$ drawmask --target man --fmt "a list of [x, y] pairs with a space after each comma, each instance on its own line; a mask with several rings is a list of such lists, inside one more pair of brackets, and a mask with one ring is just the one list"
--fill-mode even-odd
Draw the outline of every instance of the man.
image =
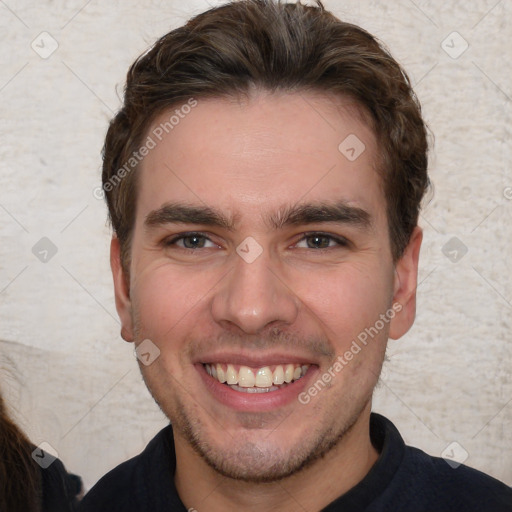
[[101, 511], [356, 511], [512, 511], [512, 491], [499, 481], [462, 465], [454, 470], [445, 461], [406, 446], [390, 420], [371, 412], [372, 392], [378, 380], [388, 338], [400, 338], [414, 323], [418, 260], [423, 233], [417, 225], [419, 204], [428, 186], [426, 129], [405, 72], [369, 33], [338, 20], [319, 5], [315, 7], [260, 0], [237, 1], [202, 14], [159, 40], [129, 71], [123, 108], [111, 122], [104, 149], [103, 185], [115, 234], [111, 247], [111, 263], [123, 338], [135, 345], [145, 383], [172, 424], [154, 438], [142, 454], [112, 470], [86, 495], [82, 510]]

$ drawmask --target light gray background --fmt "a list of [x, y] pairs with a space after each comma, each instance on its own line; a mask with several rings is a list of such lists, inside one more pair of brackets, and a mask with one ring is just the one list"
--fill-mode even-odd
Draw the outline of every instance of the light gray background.
[[[127, 66], [158, 37], [216, 2], [130, 0], [126, 1], [0, 0], [0, 177], [0, 348], [1, 384], [16, 417], [35, 443], [47, 442], [55, 448], [70, 470], [82, 475], [88, 488], [111, 467], [138, 453], [165, 422], [142, 383], [131, 346], [121, 341], [108, 263], [109, 231], [104, 204], [92, 195], [99, 182], [101, 148], [108, 120], [118, 108]], [[382, 383], [376, 393], [374, 409], [393, 419], [406, 441], [432, 454], [467, 458], [466, 463], [512, 484], [512, 318], [511, 253], [512, 193], [511, 146], [512, 6], [508, 0], [433, 1], [403, 0], [394, 2], [325, 0], [325, 5], [342, 18], [359, 24], [383, 40], [409, 73], [437, 142], [429, 166], [436, 193], [420, 219], [425, 231], [418, 292], [418, 316], [415, 326], [402, 340], [390, 342]], [[42, 237], [49, 237], [58, 252], [44, 263], [31, 250]], [[41, 32], [48, 32], [59, 45], [55, 52], [43, 59], [30, 45], [42, 53], [50, 51], [52, 40]], [[466, 42], [470, 47], [455, 59]]]

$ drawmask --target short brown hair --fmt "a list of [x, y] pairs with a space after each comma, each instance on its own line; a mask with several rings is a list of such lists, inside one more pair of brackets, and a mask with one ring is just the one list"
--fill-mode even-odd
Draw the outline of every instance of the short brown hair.
[[391, 249], [395, 262], [401, 256], [417, 223], [421, 200], [429, 184], [427, 173], [427, 130], [421, 115], [421, 110], [406, 73], [376, 39], [360, 27], [341, 21], [327, 11], [319, 0], [316, 6], [283, 3], [278, 0], [238, 0], [205, 12], [159, 39], [149, 51], [138, 58], [128, 72], [123, 106], [110, 123], [103, 151], [103, 185], [113, 228], [120, 241], [123, 265], [127, 269], [135, 212], [138, 161], [133, 158], [153, 120], [163, 111], [189, 100], [247, 94], [254, 86], [270, 91], [304, 91], [323, 92], [351, 99], [367, 114], [381, 150], [377, 164], [386, 199]]

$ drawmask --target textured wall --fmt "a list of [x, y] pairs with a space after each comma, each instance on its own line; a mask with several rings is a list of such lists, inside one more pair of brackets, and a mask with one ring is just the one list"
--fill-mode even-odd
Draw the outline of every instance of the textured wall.
[[[120, 339], [108, 264], [109, 232], [104, 204], [92, 194], [99, 181], [100, 151], [108, 120], [117, 108], [127, 67], [156, 37], [179, 25], [191, 15], [215, 3], [204, 0], [134, 0], [122, 1], [7, 0], [0, 2], [0, 180], [0, 359], [2, 386], [20, 423], [36, 443], [45, 441], [55, 448], [70, 470], [80, 473], [89, 487], [111, 467], [137, 453], [165, 422], [141, 381], [132, 348]], [[512, 284], [511, 280], [512, 162], [510, 138], [512, 99], [512, 5], [508, 1], [486, 0], [452, 1], [402, 0], [394, 2], [326, 0], [324, 4], [344, 19], [358, 23], [383, 40], [409, 72], [436, 140], [430, 168], [436, 192], [420, 219], [426, 235], [421, 258], [418, 315], [415, 326], [402, 340], [390, 342], [382, 383], [376, 393], [374, 408], [396, 422], [406, 441], [438, 456], [451, 444], [456, 457], [467, 455], [466, 463], [512, 484]]]

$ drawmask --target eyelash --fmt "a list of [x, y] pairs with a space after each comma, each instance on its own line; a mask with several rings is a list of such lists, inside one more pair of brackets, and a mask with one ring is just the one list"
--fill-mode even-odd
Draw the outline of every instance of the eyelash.
[[[302, 234], [302, 238], [297, 243], [309, 238], [317, 237], [320, 238], [327, 238], [331, 241], [335, 241], [338, 245], [338, 247], [348, 247], [350, 244], [348, 240], [343, 237], [336, 236], [321, 232], [307, 232]], [[175, 236], [163, 242], [166, 247], [174, 246], [178, 241], [190, 238], [202, 238], [214, 243], [205, 233], [197, 232], [187, 232]], [[192, 248], [180, 247], [181, 250], [196, 252], [197, 250], [203, 248]], [[313, 249], [318, 252], [336, 248], [337, 247], [327, 247], [323, 248]]]

